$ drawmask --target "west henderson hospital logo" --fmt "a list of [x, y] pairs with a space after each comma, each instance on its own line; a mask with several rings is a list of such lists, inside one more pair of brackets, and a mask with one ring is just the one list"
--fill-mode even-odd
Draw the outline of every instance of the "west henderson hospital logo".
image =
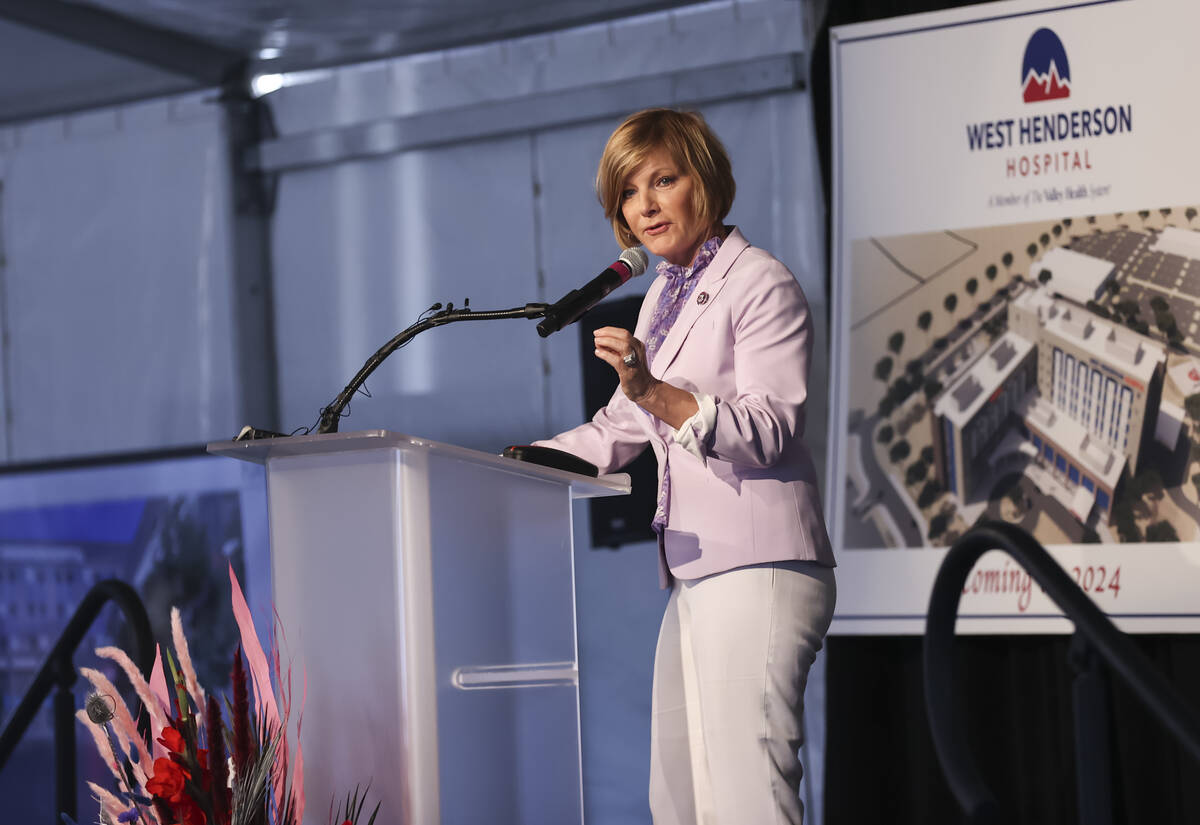
[[1039, 28], [1030, 38], [1026, 47], [1022, 64], [1022, 88], [1024, 101], [1028, 103], [1069, 97], [1071, 89], [1069, 64], [1063, 44], [1056, 34], [1049, 28]]
[[[1133, 103], [1115, 103], [1087, 100], [1076, 108], [1056, 108], [1047, 102], [1071, 98], [1072, 88], [1069, 62], [1063, 43], [1053, 30], [1043, 27], [1034, 31], [1027, 41], [1022, 62], [1021, 92], [1024, 102], [1040, 104], [1009, 116], [966, 124], [967, 149], [971, 152], [1003, 151], [1003, 177], [1015, 179], [1092, 172], [1093, 139], [1130, 133], [1133, 129]], [[1068, 187], [1068, 197], [1088, 196], [1087, 186]]]

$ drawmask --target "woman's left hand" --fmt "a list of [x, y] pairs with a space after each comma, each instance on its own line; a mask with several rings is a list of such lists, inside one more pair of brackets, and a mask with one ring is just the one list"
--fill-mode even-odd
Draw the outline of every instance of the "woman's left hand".
[[642, 404], [654, 390], [660, 382], [651, 375], [647, 366], [644, 345], [627, 330], [616, 327], [602, 327], [594, 331], [595, 355], [614, 368], [619, 378], [621, 387], [626, 396], [636, 404]]

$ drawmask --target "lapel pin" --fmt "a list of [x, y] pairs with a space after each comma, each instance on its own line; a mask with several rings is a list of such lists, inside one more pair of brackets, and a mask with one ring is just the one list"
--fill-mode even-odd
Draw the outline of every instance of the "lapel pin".
[[706, 304], [709, 299], [709, 296], [707, 292], [701, 291], [697, 296], [696, 300], [697, 304], [701, 305]]

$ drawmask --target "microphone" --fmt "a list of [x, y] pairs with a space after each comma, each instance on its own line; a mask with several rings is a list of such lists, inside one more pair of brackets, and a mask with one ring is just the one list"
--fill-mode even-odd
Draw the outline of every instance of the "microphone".
[[545, 337], [573, 323], [615, 289], [633, 277], [643, 274], [648, 266], [648, 257], [645, 251], [639, 247], [624, 249], [617, 261], [581, 288], [573, 290], [547, 309], [543, 321], [536, 326], [540, 336]]

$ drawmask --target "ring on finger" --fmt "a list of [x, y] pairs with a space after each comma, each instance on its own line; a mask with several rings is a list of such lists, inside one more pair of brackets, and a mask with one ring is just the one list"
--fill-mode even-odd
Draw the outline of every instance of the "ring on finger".
[[632, 351], [622, 356], [622, 362], [629, 367], [635, 367], [639, 362], [639, 358], [636, 351]]

